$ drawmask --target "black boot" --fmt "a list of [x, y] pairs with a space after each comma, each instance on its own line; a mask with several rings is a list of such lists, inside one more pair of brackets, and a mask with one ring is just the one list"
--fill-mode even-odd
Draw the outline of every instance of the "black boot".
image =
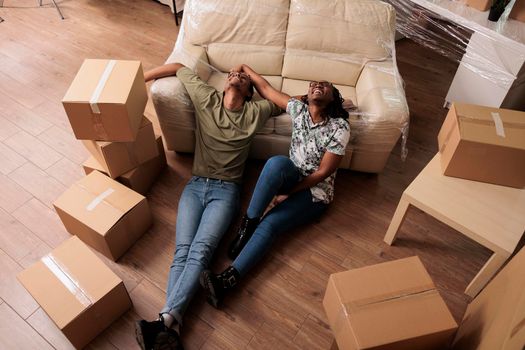
[[205, 270], [201, 273], [200, 278], [200, 283], [202, 287], [206, 290], [208, 302], [213, 306], [217, 308], [222, 301], [227, 291], [233, 288], [237, 284], [240, 277], [239, 272], [232, 266], [230, 266], [220, 274], [216, 275], [209, 270]]
[[231, 243], [228, 250], [228, 256], [232, 261], [238, 256], [241, 251], [253, 234], [258, 225], [260, 221], [260, 218], [255, 218], [251, 219], [244, 215], [239, 229], [236, 237]]
[[135, 325], [136, 339], [142, 350], [183, 350], [183, 346], [181, 342], [179, 334], [173, 329], [166, 327], [161, 315], [159, 320], [149, 322], [144, 320], [137, 321]]

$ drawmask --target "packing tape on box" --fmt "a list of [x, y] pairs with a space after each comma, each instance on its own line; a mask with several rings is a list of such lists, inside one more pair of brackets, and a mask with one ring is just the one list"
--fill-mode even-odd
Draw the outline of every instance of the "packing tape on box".
[[502, 120], [500, 114], [496, 112], [491, 112], [492, 119], [494, 120], [496, 130], [496, 134], [501, 137], [505, 138], [505, 132]]
[[109, 60], [97, 85], [90, 99], [90, 105], [92, 113], [99, 114], [101, 113], [98, 105], [98, 101], [102, 92], [113, 69], [116, 64], [116, 60]]
[[432, 283], [411, 288], [407, 288], [399, 291], [388, 293], [379, 294], [379, 295], [367, 298], [364, 298], [354, 301], [342, 303], [341, 308], [336, 318], [335, 324], [333, 326], [333, 332], [338, 333], [343, 328], [344, 328], [351, 314], [359, 310], [372, 305], [391, 302], [395, 300], [434, 293], [437, 292], [433, 283]]
[[92, 118], [92, 123], [93, 127], [98, 139], [100, 139], [105, 140], [109, 138], [107, 133], [102, 122], [102, 115], [100, 114], [93, 113], [91, 114]]
[[105, 68], [91, 97], [89, 102], [92, 113], [92, 123], [93, 127], [98, 139], [108, 139], [107, 133], [102, 122], [102, 118], [100, 110], [98, 105], [98, 101], [103, 90], [110, 76], [112, 71], [116, 64], [116, 60], [109, 60]]
[[88, 211], [92, 211], [110, 195], [115, 191], [113, 188], [108, 188], [108, 189], [97, 196], [86, 206], [86, 210]]
[[68, 270], [59, 260], [54, 257], [52, 253], [49, 254], [41, 258], [41, 260], [46, 266], [55, 276], [75, 297], [81, 304], [87, 307], [93, 304], [93, 298], [82, 288], [77, 280], [70, 274]]

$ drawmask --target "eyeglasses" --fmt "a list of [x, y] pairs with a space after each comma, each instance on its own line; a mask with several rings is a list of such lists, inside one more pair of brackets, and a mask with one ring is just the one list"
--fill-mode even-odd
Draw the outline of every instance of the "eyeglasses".
[[318, 86], [324, 88], [332, 86], [333, 85], [329, 82], [325, 81], [312, 81], [309, 83], [309, 87], [312, 88]]
[[241, 72], [229, 72], [228, 74], [228, 78], [235, 77], [233, 76], [238, 76], [240, 78], [244, 78], [250, 80], [250, 76], [248, 74]]

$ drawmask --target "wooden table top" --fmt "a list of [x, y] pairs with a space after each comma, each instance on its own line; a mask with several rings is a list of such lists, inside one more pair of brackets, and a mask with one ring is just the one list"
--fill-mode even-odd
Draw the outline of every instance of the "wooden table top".
[[525, 190], [451, 177], [443, 175], [441, 171], [440, 157], [439, 152], [421, 172], [405, 191], [405, 195], [410, 198], [410, 202], [463, 233], [492, 250], [512, 253], [525, 230]]

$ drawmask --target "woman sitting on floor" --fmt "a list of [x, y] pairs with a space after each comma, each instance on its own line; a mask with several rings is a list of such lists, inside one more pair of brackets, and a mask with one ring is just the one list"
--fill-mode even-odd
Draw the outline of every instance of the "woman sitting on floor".
[[[274, 156], [267, 161], [261, 173], [237, 236], [230, 246], [228, 254], [233, 261], [232, 265], [217, 276], [207, 269], [201, 273], [200, 283], [207, 292], [209, 302], [216, 307], [222, 300], [226, 291], [235, 286], [266, 253], [275, 239], [281, 234], [299, 225], [312, 221], [322, 214], [333, 199], [336, 171], [344, 155], [350, 134], [347, 112], [343, 108], [343, 100], [339, 92], [331, 83], [324, 81], [310, 82], [307, 94], [299, 97], [292, 97], [275, 89], [262, 77], [245, 64], [231, 70], [248, 74], [260, 95], [286, 110], [292, 119], [293, 129], [289, 156]], [[273, 208], [263, 215], [270, 202], [274, 204]]]

